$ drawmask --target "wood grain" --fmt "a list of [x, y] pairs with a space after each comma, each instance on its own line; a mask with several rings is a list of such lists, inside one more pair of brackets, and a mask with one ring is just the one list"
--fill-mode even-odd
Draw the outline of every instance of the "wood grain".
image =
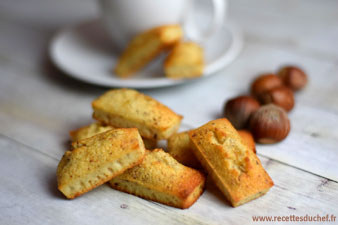
[[27, 146], [0, 135], [0, 169], [5, 176], [0, 177], [1, 184], [0, 189], [0, 224], [19, 224], [23, 221], [27, 224], [38, 224], [42, 221], [49, 224], [73, 224], [79, 221], [83, 224], [152, 224], [155, 220], [157, 224], [222, 224], [226, 222], [234, 224], [252, 223], [252, 216], [286, 216], [290, 214], [302, 216], [306, 214], [311, 215], [337, 214], [337, 209], [328, 207], [335, 204], [338, 200], [338, 184], [334, 182], [277, 162], [261, 156], [262, 163], [276, 184], [265, 196], [237, 208], [232, 208], [217, 188], [209, 181], [207, 189], [200, 199], [189, 209], [182, 210], [149, 201], [111, 189], [108, 185], [104, 185], [74, 200], [67, 200], [58, 192], [56, 184], [55, 169], [58, 162], [57, 158], [42, 153], [38, 150]]
[[243, 51], [237, 60], [216, 75], [201, 81], [175, 87], [143, 91], [184, 116], [185, 129], [196, 127], [222, 116], [222, 108], [225, 101], [237, 95], [247, 93], [249, 84], [258, 73], [276, 71], [281, 65], [290, 63], [303, 66], [311, 80], [307, 88], [296, 95], [296, 106], [290, 114], [292, 128], [289, 138], [277, 145], [257, 146], [258, 156], [276, 184], [265, 196], [237, 208], [233, 209], [213, 184], [209, 181], [205, 193], [190, 209], [180, 210], [116, 191], [104, 185], [75, 200], [67, 200], [57, 191], [55, 174], [58, 161], [69, 146], [68, 131], [92, 122], [90, 102], [107, 89], [85, 84], [71, 79], [54, 67], [49, 60], [47, 49], [52, 38], [60, 28], [94, 18], [99, 13], [92, 0], [55, 1], [51, 0], [28, 0], [24, 2], [6, 0], [0, 2], [0, 183], [0, 225], [33, 224], [222, 224], [252, 224], [252, 216], [322, 215], [331, 214], [338, 216], [337, 204], [338, 200], [338, 109], [338, 51], [337, 1], [293, 0], [230, 0], [229, 5], [229, 20], [239, 25], [243, 30], [246, 42]]

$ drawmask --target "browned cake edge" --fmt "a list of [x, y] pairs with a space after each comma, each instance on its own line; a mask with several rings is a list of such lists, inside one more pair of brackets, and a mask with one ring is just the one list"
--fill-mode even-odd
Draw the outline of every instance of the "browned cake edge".
[[[153, 201], [161, 203], [170, 206], [178, 208], [184, 209], [188, 208], [195, 203], [202, 194], [204, 190], [205, 182], [206, 181], [202, 182], [197, 186], [194, 189], [186, 198], [181, 198], [175, 195], [175, 201], [179, 202], [176, 204], [172, 202], [165, 201], [161, 201], [161, 200], [153, 196], [151, 197], [147, 197], [141, 194], [136, 194], [131, 191], [130, 192], [129, 185], [135, 185], [130, 183], [132, 183], [132, 182], [125, 180], [114, 179], [114, 182], [109, 182], [112, 188], [130, 194], [137, 196], [144, 199]], [[149, 190], [151, 192], [156, 191], [145, 187], [142, 188]], [[169, 197], [173, 198], [174, 196], [168, 194]], [[123, 182], [125, 182], [128, 184], [123, 185]]]
[[58, 184], [58, 189], [69, 199], [73, 199], [85, 193], [90, 191], [95, 188], [107, 182], [113, 178], [124, 173], [127, 170], [141, 163], [143, 160], [145, 156], [145, 154], [143, 154], [143, 156], [138, 160], [116, 173], [112, 173], [109, 175], [103, 174], [102, 176], [98, 177], [97, 178], [96, 182], [89, 187], [87, 187], [81, 190], [71, 194], [67, 194], [65, 190], [63, 189], [66, 187], [62, 186], [59, 186]]

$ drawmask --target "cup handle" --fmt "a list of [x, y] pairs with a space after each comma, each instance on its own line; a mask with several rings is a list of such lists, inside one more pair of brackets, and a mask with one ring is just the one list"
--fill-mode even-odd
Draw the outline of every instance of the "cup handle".
[[[188, 39], [195, 41], [199, 43], [202, 43], [212, 35], [220, 29], [224, 22], [225, 12], [227, 6], [226, 4], [226, 0], [210, 0], [212, 3], [213, 10], [213, 14], [211, 22], [206, 30], [202, 31], [203, 30], [199, 29], [194, 20], [187, 21], [188, 16], [184, 19], [187, 20], [184, 22], [185, 26], [186, 35]], [[194, 7], [189, 7], [192, 8]]]

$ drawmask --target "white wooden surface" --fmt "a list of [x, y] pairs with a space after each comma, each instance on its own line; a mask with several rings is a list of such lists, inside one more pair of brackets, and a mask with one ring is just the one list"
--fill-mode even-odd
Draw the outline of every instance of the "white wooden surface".
[[48, 43], [57, 30], [67, 25], [93, 18], [97, 15], [95, 1], [85, 0], [58, 1], [46, 0], [2, 0], [0, 4], [0, 210], [0, 224], [164, 224], [253, 224], [252, 216], [324, 215], [331, 214], [338, 216], [338, 78], [338, 2], [333, 0], [318, 1], [254, 0], [230, 0], [230, 19], [242, 27], [246, 40], [246, 45], [241, 55], [235, 62], [213, 77], [177, 87], [144, 91], [172, 108], [184, 116], [184, 124], [195, 127], [220, 116], [224, 100], [247, 91], [249, 83], [258, 73], [275, 70], [284, 63], [294, 63], [304, 66], [310, 77], [309, 87], [297, 95], [296, 107], [290, 114], [292, 130], [288, 138], [277, 145], [257, 146], [258, 153], [265, 167], [276, 184], [264, 197], [237, 208], [231, 208], [216, 188], [210, 182], [205, 193], [190, 209], [181, 210], [148, 201], [116, 191], [104, 185], [81, 197], [71, 201], [65, 200], [57, 190], [55, 174], [57, 163], [68, 146], [68, 131], [90, 122], [91, 109], [90, 102], [106, 90], [70, 79], [59, 71], [49, 62], [47, 54]]

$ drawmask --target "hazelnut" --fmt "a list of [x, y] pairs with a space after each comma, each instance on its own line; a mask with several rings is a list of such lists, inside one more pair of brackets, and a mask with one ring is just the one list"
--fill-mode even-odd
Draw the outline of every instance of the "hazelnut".
[[278, 71], [278, 75], [282, 80], [285, 86], [289, 87], [290, 88], [294, 91], [297, 91], [303, 88], [304, 88], [307, 83], [307, 76], [304, 71], [297, 67], [293, 66], [285, 66]]
[[287, 113], [280, 107], [273, 104], [269, 104], [259, 108], [252, 116], [250, 120], [250, 130], [256, 141], [256, 142], [264, 144], [269, 144], [278, 142], [286, 138], [290, 130], [290, 122], [288, 118]]
[[255, 99], [253, 97], [247, 96], [240, 96], [230, 100], [225, 104], [224, 111], [224, 115], [232, 124], [236, 129], [241, 129], [247, 126], [248, 124], [249, 118], [253, 112], [255, 112], [260, 106], [259, 102]]
[[294, 96], [292, 91], [290, 88], [283, 86], [274, 88], [273, 89], [263, 93], [259, 97], [260, 102], [264, 105], [267, 104], [272, 103], [281, 107], [287, 111], [290, 111], [294, 106]]
[[251, 86], [251, 93], [256, 97], [257, 97], [263, 93], [272, 89], [276, 87], [283, 86], [283, 83], [281, 79], [277, 76], [273, 74], [265, 74], [256, 78], [253, 82]]

